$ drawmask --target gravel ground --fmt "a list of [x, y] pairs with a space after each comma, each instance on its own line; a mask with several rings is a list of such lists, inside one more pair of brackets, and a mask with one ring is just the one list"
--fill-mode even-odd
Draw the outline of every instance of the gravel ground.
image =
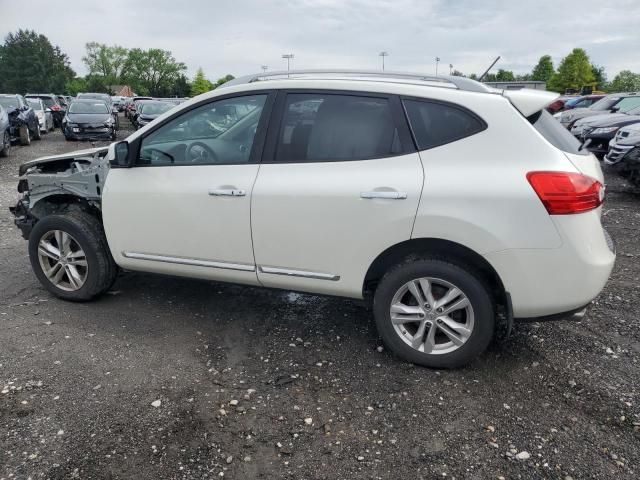
[[14, 226], [7, 208], [16, 201], [17, 165], [38, 156], [74, 150], [85, 145], [65, 142], [59, 131], [28, 147], [14, 147], [11, 157], [0, 162], [0, 479], [124, 478], [147, 479], [263, 478], [326, 479], [455, 478], [461, 479], [568, 478], [634, 479], [640, 475], [640, 321], [638, 311], [640, 196], [619, 178], [608, 174], [608, 196], [603, 220], [617, 244], [619, 256], [610, 282], [582, 322], [537, 323], [517, 325], [511, 338], [494, 346], [468, 368], [454, 371], [435, 371], [404, 364], [382, 349], [369, 311], [357, 301], [133, 273], [124, 274], [106, 296], [88, 304], [65, 303], [48, 295], [32, 274], [25, 243]]

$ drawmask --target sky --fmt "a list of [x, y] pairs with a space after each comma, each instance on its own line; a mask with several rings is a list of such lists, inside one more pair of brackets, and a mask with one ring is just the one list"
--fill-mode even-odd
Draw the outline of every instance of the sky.
[[82, 61], [85, 43], [92, 41], [131, 48], [159, 48], [171, 51], [176, 59], [185, 63], [191, 78], [201, 66], [208, 78], [215, 79], [229, 73], [236, 76], [258, 72], [264, 64], [271, 70], [287, 69], [282, 54], [293, 53], [292, 68], [354, 68], [377, 69], [381, 67], [380, 51], [387, 51], [386, 69], [431, 74], [435, 72], [435, 56], [440, 58], [439, 73], [448, 73], [450, 65], [466, 74], [483, 72], [498, 55], [502, 57], [496, 66], [519, 73], [529, 73], [541, 55], [551, 54], [555, 65], [575, 47], [585, 48], [593, 63], [605, 67], [610, 80], [621, 70], [640, 71], [640, 0], [618, 0], [614, 2], [599, 0], [565, 1], [561, 0], [316, 0], [110, 0], [101, 2], [69, 0], [53, 3], [49, 0], [0, 0], [0, 38], [17, 29], [32, 29], [45, 35], [68, 55], [73, 69], [80, 75], [88, 73]]

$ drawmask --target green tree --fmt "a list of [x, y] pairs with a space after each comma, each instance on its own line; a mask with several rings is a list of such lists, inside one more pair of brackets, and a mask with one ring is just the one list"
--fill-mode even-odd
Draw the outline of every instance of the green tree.
[[233, 75], [229, 74], [227, 74], [227, 75], [218, 79], [214, 85], [214, 88], [216, 88], [225, 83], [235, 78]]
[[118, 46], [109, 46], [95, 42], [90, 42], [86, 44], [86, 54], [82, 59], [89, 71], [90, 75], [103, 77], [105, 85], [114, 85], [120, 83], [124, 73], [128, 52], [126, 48]]
[[580, 91], [583, 86], [593, 83], [595, 79], [589, 58], [585, 50], [580, 48], [575, 48], [572, 52], [563, 59], [560, 64], [557, 71], [550, 80], [548, 87], [551, 90], [562, 93], [569, 89]]
[[209, 91], [213, 89], [213, 85], [205, 76], [201, 67], [197, 71], [191, 86], [191, 96], [196, 96]]
[[184, 74], [180, 74], [176, 80], [173, 84], [172, 89], [171, 96], [182, 97], [189, 97], [191, 90], [191, 84], [188, 78]]
[[501, 69], [500, 68], [495, 76], [496, 80], [494, 81], [504, 82], [511, 81], [515, 81], [515, 76], [513, 72], [508, 70]]
[[15, 93], [40, 92], [50, 92], [61, 93], [65, 91], [66, 84], [76, 76], [71, 68], [67, 55], [62, 52], [59, 47], [52, 45], [47, 37], [30, 30], [19, 30], [15, 33], [10, 33], [6, 36], [4, 45], [0, 46], [0, 91]]
[[592, 63], [591, 67], [594, 78], [594, 82], [598, 85], [598, 88], [602, 89], [606, 87], [607, 81], [607, 77], [606, 72], [604, 67], [593, 64]]
[[169, 95], [175, 82], [179, 79], [186, 67], [183, 63], [176, 61], [171, 52], [159, 49], [154, 49], [144, 50], [137, 48], [129, 50], [124, 69], [126, 73], [124, 77], [131, 86], [138, 92], [144, 92], [153, 96], [164, 96]]
[[553, 64], [552, 59], [550, 55], [544, 55], [539, 59], [538, 63], [534, 68], [531, 74], [531, 79], [535, 81], [540, 81], [549, 82], [549, 81], [555, 73]]
[[67, 82], [65, 88], [65, 92], [70, 95], [75, 96], [79, 93], [88, 91], [87, 86], [87, 82], [85, 78], [81, 77], [77, 77], [72, 79]]
[[613, 92], [621, 92], [640, 91], [640, 74], [634, 73], [628, 70], [623, 70], [616, 75], [613, 80], [609, 85], [609, 90]]

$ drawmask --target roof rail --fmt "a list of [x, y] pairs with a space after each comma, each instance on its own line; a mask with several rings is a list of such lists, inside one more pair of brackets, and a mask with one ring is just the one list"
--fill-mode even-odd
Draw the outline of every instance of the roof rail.
[[402, 80], [410, 82], [428, 83], [432, 86], [440, 86], [468, 91], [487, 93], [494, 91], [482, 83], [464, 77], [454, 76], [436, 76], [413, 73], [375, 70], [331, 69], [305, 69], [300, 70], [264, 72], [243, 76], [222, 84], [219, 88], [251, 83], [259, 81], [279, 79], [299, 79], [303, 77], [327, 78], [340, 79], [347, 77], [353, 77], [357, 79], [385, 81], [385, 79], [396, 80]]

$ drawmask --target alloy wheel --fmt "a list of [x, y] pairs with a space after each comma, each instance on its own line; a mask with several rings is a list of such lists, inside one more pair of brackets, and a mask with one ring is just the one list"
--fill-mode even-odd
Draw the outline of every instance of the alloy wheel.
[[467, 295], [459, 288], [451, 283], [441, 279], [429, 277], [424, 277], [409, 281], [397, 290], [392, 300], [390, 308], [390, 317], [395, 331], [402, 340], [414, 349], [426, 354], [443, 354], [450, 353], [460, 348], [471, 336], [474, 326], [474, 311]]
[[86, 281], [88, 273], [88, 265], [85, 253], [76, 240], [69, 234], [61, 230], [53, 230], [45, 233], [41, 238], [38, 245], [38, 257], [41, 268], [48, 280], [59, 289], [67, 291], [75, 291], [80, 289]]

